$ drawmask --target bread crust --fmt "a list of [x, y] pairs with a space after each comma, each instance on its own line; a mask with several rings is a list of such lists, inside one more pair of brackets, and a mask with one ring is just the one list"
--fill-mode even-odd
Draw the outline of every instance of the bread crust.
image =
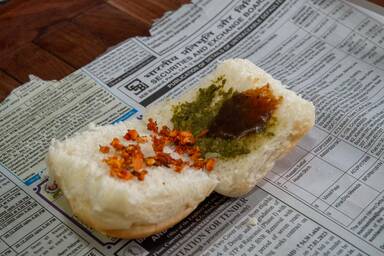
[[93, 229], [94, 229], [103, 234], [112, 237], [126, 239], [138, 239], [147, 237], [154, 234], [159, 233], [166, 230], [170, 228], [188, 216], [192, 211], [196, 209], [197, 205], [193, 206], [188, 206], [183, 210], [179, 212], [170, 218], [162, 222], [154, 224], [136, 224], [132, 225], [129, 229], [123, 229], [119, 230], [115, 229], [111, 230], [105, 229], [101, 229], [97, 227], [97, 220], [91, 219], [91, 216], [79, 216], [83, 214], [78, 214], [78, 216], [82, 221], [86, 225]]
[[128, 230], [105, 230], [105, 234], [112, 237], [117, 237], [125, 239], [135, 239], [147, 237], [154, 234], [161, 232], [170, 228], [182, 220], [190, 214], [196, 207], [188, 207], [171, 218], [167, 220], [160, 223], [148, 225], [134, 225]]
[[[267, 161], [258, 172], [262, 175], [254, 182], [249, 182], [249, 180], [242, 183], [235, 183], [231, 185], [233, 185], [230, 189], [226, 188], [222, 190], [218, 187], [216, 187], [215, 191], [223, 195], [230, 197], [234, 197], [234, 198], [243, 196], [251, 191], [255, 186], [273, 167], [275, 163], [278, 159], [286, 154], [292, 150], [297, 144], [304, 135], [312, 128], [313, 124], [309, 123], [295, 122], [293, 125], [293, 129], [291, 135], [287, 139], [286, 144], [278, 151], [273, 152], [277, 155], [270, 154], [271, 160]], [[247, 172], [251, 173], [254, 169], [251, 169]]]

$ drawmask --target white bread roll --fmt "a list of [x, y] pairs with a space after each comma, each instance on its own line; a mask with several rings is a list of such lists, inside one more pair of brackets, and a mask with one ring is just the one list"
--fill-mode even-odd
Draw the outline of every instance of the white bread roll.
[[[54, 140], [49, 148], [48, 159], [49, 175], [55, 179], [69, 202], [74, 214], [87, 225], [107, 235], [129, 239], [148, 236], [171, 227], [185, 217], [214, 190], [226, 196], [240, 196], [250, 191], [255, 185], [273, 166], [274, 162], [295, 145], [298, 141], [314, 124], [315, 115], [313, 104], [283, 87], [281, 83], [247, 60], [235, 59], [222, 62], [214, 72], [200, 82], [198, 86], [178, 100], [166, 100], [149, 108], [145, 115], [144, 121], [133, 120], [118, 124], [101, 127], [93, 127], [61, 142]], [[128, 129], [135, 129], [142, 135], [149, 135], [146, 125], [147, 118], [152, 118], [158, 122], [159, 128], [163, 125], [173, 128], [171, 120], [173, 113], [172, 107], [180, 102], [191, 101], [196, 97], [197, 88], [206, 88], [220, 76], [224, 76], [226, 80], [225, 89], [232, 88], [240, 92], [261, 87], [267, 84], [275, 97], [283, 97], [273, 115], [276, 120], [272, 136], [262, 136], [252, 145], [250, 153], [226, 159], [219, 158], [213, 171], [209, 172], [188, 168], [179, 173], [169, 168], [159, 166], [148, 168], [148, 173], [143, 181], [135, 179], [126, 181], [110, 176], [108, 167], [102, 160], [106, 157], [99, 152], [99, 145], [108, 145], [115, 136], [123, 142], [123, 136]], [[148, 142], [142, 146], [143, 153], [147, 155], [154, 154]], [[167, 145], [166, 150], [176, 159], [177, 155]]]
[[216, 192], [228, 196], [235, 197], [243, 195], [250, 191], [266, 174], [273, 166], [276, 160], [280, 158], [299, 142], [299, 140], [313, 127], [315, 119], [315, 110], [314, 105], [310, 102], [305, 100], [293, 92], [287, 89], [277, 80], [248, 60], [240, 59], [229, 59], [219, 64], [216, 69], [199, 83], [194, 89], [183, 95], [181, 99], [173, 100], [166, 100], [153, 106], [147, 111], [146, 116], [155, 118], [160, 125], [165, 125], [172, 127], [171, 119], [173, 112], [173, 106], [186, 101], [190, 102], [196, 99], [198, 88], [205, 88], [211, 85], [219, 76], [224, 76], [226, 80], [224, 87], [226, 89], [233, 88], [240, 92], [250, 89], [258, 88], [268, 84], [274, 96], [278, 97], [282, 95], [282, 100], [274, 114], [277, 121], [274, 131], [274, 136], [258, 139], [250, 153], [227, 159], [219, 159], [214, 169], [211, 173], [211, 177], [218, 177], [219, 183], [215, 189]]
[[[208, 176], [204, 171], [188, 168], [184, 169], [180, 174], [171, 169], [162, 166], [147, 168], [148, 172], [143, 181], [135, 179], [126, 181], [110, 176], [108, 167], [102, 160], [107, 156], [99, 152], [99, 145], [108, 145], [114, 137], [120, 138], [122, 143], [124, 142], [123, 136], [128, 129], [136, 129], [140, 135], [150, 135], [143, 121], [133, 120], [119, 124], [100, 127], [91, 127], [86, 131], [77, 134], [61, 142], [54, 140], [51, 144], [48, 155], [48, 167], [49, 175], [55, 179], [69, 203], [75, 215], [87, 225], [109, 236], [129, 239], [145, 237], [162, 231], [176, 224], [194, 210], [198, 204], [208, 196], [213, 190], [218, 181]], [[143, 154], [151, 154], [151, 145], [142, 145]]]

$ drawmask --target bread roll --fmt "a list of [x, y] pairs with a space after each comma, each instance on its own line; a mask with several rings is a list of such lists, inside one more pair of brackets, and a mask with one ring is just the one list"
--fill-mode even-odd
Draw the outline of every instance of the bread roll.
[[[234, 197], [243, 195], [251, 190], [266, 174], [273, 166], [276, 160], [289, 151], [314, 124], [315, 114], [314, 105], [287, 89], [265, 72], [247, 60], [232, 59], [220, 63], [214, 72], [202, 80], [197, 86], [178, 100], [165, 100], [150, 107], [145, 114], [144, 121], [132, 120], [117, 124], [100, 127], [90, 126], [88, 130], [78, 133], [63, 141], [53, 140], [48, 153], [48, 167], [49, 175], [54, 178], [68, 200], [74, 214], [87, 225], [107, 235], [128, 239], [145, 237], [167, 229], [187, 216], [203, 200], [214, 190], [223, 195]], [[216, 165], [212, 171], [198, 170], [187, 166], [179, 173], [167, 166], [150, 166], [144, 180], [133, 179], [124, 180], [111, 176], [110, 169], [103, 159], [111, 153], [102, 154], [99, 149], [99, 145], [107, 145], [116, 137], [125, 142], [122, 136], [130, 129], [134, 129], [141, 135], [151, 135], [146, 125], [148, 118], [152, 118], [157, 121], [159, 128], [163, 125], [173, 128], [172, 118], [176, 106], [196, 99], [199, 88], [207, 88], [220, 77], [224, 81], [224, 90], [232, 89], [241, 92], [266, 86], [278, 104], [272, 113], [273, 124], [271, 129], [255, 135], [251, 133], [242, 137], [243, 141], [250, 139], [249, 152], [231, 157], [224, 157], [214, 152], [209, 152], [217, 157]], [[176, 153], [173, 145], [167, 145], [164, 150], [175, 158], [186, 157]], [[141, 145], [144, 155], [154, 155], [150, 142]]]
[[233, 197], [241, 196], [249, 192], [266, 174], [273, 166], [276, 161], [283, 156], [313, 127], [315, 119], [315, 109], [313, 104], [309, 101], [305, 100], [294, 92], [286, 88], [277, 80], [248, 60], [240, 59], [230, 59], [224, 61], [218, 65], [216, 69], [199, 83], [195, 88], [176, 100], [165, 100], [151, 107], [146, 113], [146, 117], [155, 117], [159, 123], [172, 127], [171, 119], [173, 112], [173, 107], [180, 103], [193, 101], [197, 96], [198, 88], [206, 88], [220, 77], [224, 77], [226, 80], [224, 87], [226, 89], [233, 88], [238, 91], [245, 91], [251, 89], [259, 88], [268, 84], [271, 91], [277, 97], [281, 97], [281, 101], [274, 113], [274, 117], [276, 121], [272, 137], [267, 136], [257, 138], [252, 148], [250, 153], [227, 159], [218, 159], [215, 169], [209, 175], [216, 178], [220, 181], [214, 190], [223, 195]]
[[[108, 166], [102, 161], [107, 155], [99, 153], [99, 145], [109, 145], [112, 139], [116, 137], [124, 141], [122, 137], [128, 129], [135, 128], [141, 135], [150, 134], [142, 121], [132, 120], [114, 125], [108, 125], [100, 127], [91, 127], [87, 130], [63, 141], [53, 140], [48, 153], [48, 168], [49, 174], [56, 181], [70, 205], [74, 215], [87, 225], [106, 235], [129, 239], [145, 237], [162, 231], [174, 225], [184, 218], [195, 209], [197, 205], [211, 193], [217, 183], [216, 179], [208, 176], [206, 172], [186, 167], [180, 174], [169, 168], [160, 166], [148, 168], [148, 173], [143, 181], [135, 179], [126, 181], [110, 176]], [[143, 154], [151, 154], [151, 145], [142, 145]]]

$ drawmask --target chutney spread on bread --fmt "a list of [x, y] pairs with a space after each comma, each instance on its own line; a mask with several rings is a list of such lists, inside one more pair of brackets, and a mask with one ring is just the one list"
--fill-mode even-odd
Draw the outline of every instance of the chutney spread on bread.
[[[233, 157], [250, 152], [249, 145], [258, 136], [273, 136], [273, 127], [275, 123], [273, 115], [283, 97], [275, 97], [271, 91], [269, 84], [254, 89], [238, 92], [232, 89], [224, 90], [226, 81], [225, 77], [220, 77], [207, 88], [200, 88], [195, 101], [181, 103], [174, 106], [172, 120], [175, 129], [171, 130], [166, 125], [159, 129], [156, 122], [150, 118], [146, 127], [151, 133], [151, 137], [140, 136], [136, 130], [128, 130], [124, 136], [124, 140], [136, 142], [127, 146], [123, 145], [117, 137], [113, 139], [109, 146], [100, 146], [99, 151], [106, 154], [113, 150], [113, 154], [104, 159], [110, 169], [110, 175], [121, 179], [128, 180], [135, 178], [142, 181], [148, 172], [146, 167], [157, 166], [172, 167], [176, 172], [180, 172], [187, 166], [199, 169], [204, 169], [211, 171], [214, 167], [216, 160], [210, 156], [225, 158]], [[188, 155], [189, 161], [182, 158], [175, 159], [163, 150], [166, 145], [172, 145], [179, 156]], [[139, 144], [148, 143], [151, 139], [154, 156], [144, 156]]]
[[221, 76], [209, 86], [205, 88], [200, 88], [195, 101], [181, 103], [175, 106], [173, 110], [173, 116], [171, 120], [175, 128], [178, 129], [191, 131], [193, 135], [205, 134], [202, 136], [198, 137], [196, 143], [200, 148], [203, 154], [218, 156], [222, 158], [229, 158], [248, 153], [250, 152], [249, 146], [257, 137], [264, 136], [274, 136], [273, 131], [276, 121], [273, 115], [280, 103], [283, 97], [275, 97], [267, 84], [261, 87], [240, 92], [235, 91], [231, 88], [227, 90], [223, 89], [226, 82], [225, 76]]

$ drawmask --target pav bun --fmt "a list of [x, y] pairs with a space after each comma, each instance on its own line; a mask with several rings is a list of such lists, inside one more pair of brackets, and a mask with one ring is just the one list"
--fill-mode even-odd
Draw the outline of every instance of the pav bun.
[[[285, 155], [314, 125], [315, 117], [315, 110], [313, 105], [285, 87], [277, 80], [249, 61], [240, 59], [231, 59], [220, 63], [215, 70], [181, 98], [174, 100], [167, 99], [150, 107], [144, 116], [144, 120], [130, 120], [118, 124], [99, 127], [91, 126], [86, 130], [62, 141], [53, 140], [48, 153], [48, 165], [49, 175], [56, 181], [68, 200], [74, 215], [87, 225], [109, 236], [129, 239], [145, 237], [162, 231], [176, 224], [189, 214], [214, 190], [224, 196], [237, 197], [246, 194], [264, 177], [278, 159]], [[108, 152], [100, 153], [100, 145], [109, 145], [113, 138], [117, 138], [126, 144], [130, 143], [123, 138], [128, 129], [135, 129], [140, 135], [152, 137], [145, 122], [150, 118], [155, 119], [159, 127], [166, 126], [174, 130], [172, 119], [176, 105], [195, 100], [200, 89], [208, 88], [218, 78], [222, 79], [225, 90], [235, 89], [238, 93], [265, 87], [279, 103], [272, 113], [273, 125], [268, 134], [248, 135], [250, 139], [249, 153], [226, 157], [218, 155], [213, 170], [197, 170], [190, 165], [178, 172], [169, 167], [160, 165], [148, 167], [145, 179], [141, 180], [137, 179], [124, 180], [113, 176], [104, 159], [113, 153]], [[153, 155], [153, 149], [149, 142], [141, 144], [143, 155]], [[177, 159], [176, 149], [169, 145], [163, 150]]]
[[224, 85], [224, 89], [233, 88], [238, 91], [245, 91], [251, 89], [259, 88], [268, 84], [270, 89], [275, 96], [282, 99], [274, 114], [276, 122], [273, 132], [274, 136], [267, 136], [258, 138], [253, 145], [250, 153], [227, 159], [218, 159], [215, 169], [211, 172], [211, 176], [217, 177], [219, 182], [215, 189], [215, 191], [223, 195], [233, 197], [241, 196], [249, 192], [272, 168], [277, 160], [283, 156], [298, 143], [301, 138], [313, 127], [315, 120], [315, 109], [312, 103], [304, 99], [292, 91], [288, 89], [266, 72], [248, 60], [242, 59], [228, 59], [219, 64], [215, 70], [201, 81], [194, 89], [185, 94], [180, 98], [175, 100], [163, 101], [158, 104], [153, 106], [146, 112], [146, 116], [156, 116], [157, 121], [161, 124], [172, 126], [172, 107], [180, 103], [196, 99], [199, 88], [206, 88], [220, 77], [224, 77], [227, 81]]
[[[124, 142], [123, 136], [127, 130], [133, 127], [142, 135], [149, 134], [142, 122], [137, 120], [133, 120], [113, 125], [108, 125], [100, 127], [91, 127], [87, 130], [63, 141], [54, 140], [49, 148], [48, 159], [49, 174], [57, 183], [70, 205], [74, 215], [78, 217], [82, 222], [104, 234], [117, 237], [129, 239], [145, 237], [162, 231], [176, 224], [194, 210], [200, 202], [204, 200], [213, 190], [218, 181], [210, 176], [206, 172], [186, 167], [182, 172], [178, 173], [171, 169], [161, 166], [148, 168], [148, 173], [143, 181], [136, 179], [126, 181], [110, 176], [108, 166], [102, 161], [107, 155], [99, 153], [99, 145], [108, 145], [113, 138], [118, 137]], [[143, 153], [150, 151], [150, 146], [142, 145]]]

